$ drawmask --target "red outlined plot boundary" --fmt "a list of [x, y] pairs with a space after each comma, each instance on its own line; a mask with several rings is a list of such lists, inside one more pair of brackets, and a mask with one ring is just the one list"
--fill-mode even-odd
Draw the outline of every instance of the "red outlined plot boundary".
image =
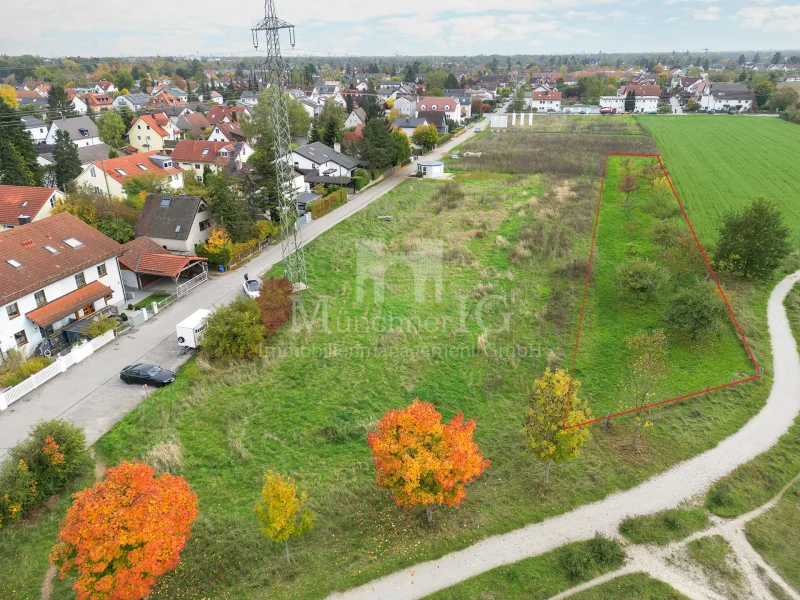
[[569, 429], [583, 426], [669, 403], [700, 395], [752, 381], [761, 378], [759, 366], [744, 335], [712, 267], [691, 223], [659, 154], [613, 153], [607, 153], [605, 158], [591, 241], [590, 251], [585, 278], [571, 368], [570, 373], [568, 390], [571, 391], [581, 333], [587, 295], [595, 249], [597, 231], [609, 159], [613, 156], [638, 157], [655, 158], [660, 166], [685, 221], [702, 256], [709, 273], [713, 279], [719, 293], [723, 300], [728, 313], [746, 350], [755, 370], [755, 375], [740, 380], [648, 404], [644, 406], [603, 416], [568, 426], [566, 424], [569, 405], [569, 391], [565, 400], [563, 429]]

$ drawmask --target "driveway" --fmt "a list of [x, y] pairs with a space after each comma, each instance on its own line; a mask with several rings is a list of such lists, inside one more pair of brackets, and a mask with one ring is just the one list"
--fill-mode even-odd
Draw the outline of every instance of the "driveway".
[[800, 276], [798, 271], [779, 283], [770, 295], [767, 312], [774, 366], [773, 385], [765, 406], [738, 431], [720, 442], [717, 446], [658, 475], [629, 490], [616, 493], [596, 502], [579, 507], [569, 512], [508, 533], [487, 538], [467, 548], [444, 556], [437, 560], [417, 564], [349, 591], [331, 596], [335, 600], [409, 600], [420, 598], [497, 567], [542, 554], [571, 542], [590, 539], [597, 531], [608, 536], [616, 535], [620, 521], [628, 517], [649, 514], [675, 507], [682, 502], [706, 493], [711, 484], [773, 446], [792, 424], [800, 411], [800, 359], [783, 304], [784, 299]]
[[673, 96], [670, 99], [670, 103], [672, 110], [672, 114], [683, 114], [683, 110], [677, 97]]
[[[126, 366], [138, 362], [154, 363], [174, 371], [189, 358], [189, 354], [179, 355], [179, 348], [175, 339], [175, 325], [199, 308], [211, 308], [229, 303], [242, 293], [241, 283], [244, 273], [261, 276], [282, 259], [279, 245], [270, 247], [239, 269], [215, 276], [197, 288], [188, 296], [170, 306], [140, 326], [25, 396], [0, 413], [0, 460], [4, 457], [9, 449], [27, 437], [30, 426], [42, 419], [66, 418], [85, 429], [88, 444], [92, 444], [126, 414], [135, 408], [145, 397], [145, 387], [123, 384], [119, 379], [119, 371]], [[352, 197], [348, 203], [304, 227], [301, 232], [305, 244], [381, 197], [408, 177], [416, 169], [413, 162], [375, 185]], [[439, 159], [454, 147], [474, 135], [473, 129], [426, 155], [426, 159]]]

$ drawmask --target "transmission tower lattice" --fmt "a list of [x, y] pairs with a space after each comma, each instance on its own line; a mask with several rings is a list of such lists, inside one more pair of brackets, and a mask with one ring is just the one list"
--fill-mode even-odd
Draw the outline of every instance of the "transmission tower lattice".
[[294, 26], [280, 19], [276, 15], [274, 0], [265, 0], [265, 18], [252, 28], [253, 43], [257, 50], [259, 43], [259, 32], [263, 32], [266, 46], [266, 57], [261, 66], [264, 81], [268, 87], [268, 95], [270, 106], [268, 121], [273, 137], [281, 234], [281, 247], [285, 274], [296, 290], [304, 289], [307, 284], [304, 253], [299, 223], [298, 195], [293, 183], [294, 179], [294, 170], [291, 159], [291, 139], [288, 118], [288, 112], [284, 84], [289, 72], [289, 65], [282, 57], [280, 47], [280, 30], [288, 29], [291, 47], [295, 46]]

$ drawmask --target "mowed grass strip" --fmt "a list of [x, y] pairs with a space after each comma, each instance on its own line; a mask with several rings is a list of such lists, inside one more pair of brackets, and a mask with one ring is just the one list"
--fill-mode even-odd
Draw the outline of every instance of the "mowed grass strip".
[[678, 193], [698, 234], [705, 243], [717, 240], [720, 215], [746, 205], [759, 196], [764, 196], [780, 207], [791, 230], [795, 247], [800, 247], [800, 181], [797, 175], [800, 152], [800, 127], [775, 118], [715, 115], [688, 115], [680, 117], [641, 116], [637, 118], [653, 136]]
[[688, 600], [688, 598], [675, 590], [665, 582], [655, 579], [644, 573], [634, 573], [615, 578], [608, 582], [570, 596], [571, 600]]
[[709, 526], [709, 520], [707, 512], [702, 508], [693, 508], [691, 509], [671, 509], [654, 514], [625, 519], [620, 525], [619, 530], [622, 535], [631, 541], [638, 544], [651, 543], [661, 545], [665, 545], [671, 542], [683, 539], [688, 536]]

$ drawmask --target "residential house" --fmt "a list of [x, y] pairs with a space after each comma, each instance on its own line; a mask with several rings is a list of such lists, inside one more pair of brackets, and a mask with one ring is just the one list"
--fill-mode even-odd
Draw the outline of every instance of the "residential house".
[[130, 178], [147, 173], [153, 173], [165, 176], [171, 189], [179, 190], [183, 188], [183, 174], [181, 169], [175, 166], [171, 157], [161, 154], [157, 151], [149, 151], [95, 162], [87, 166], [81, 174], [75, 180], [77, 184], [87, 184], [110, 196], [122, 198], [127, 197], [122, 187]]
[[112, 103], [113, 108], [116, 110], [126, 107], [135, 112], [137, 112], [145, 109], [147, 104], [150, 100], [149, 94], [139, 93], [134, 94], [129, 94], [116, 97]]
[[[81, 165], [84, 168], [91, 163], [107, 159], [111, 148], [108, 144], [101, 143], [96, 145], [78, 147], [77, 150]], [[39, 164], [46, 167], [55, 165], [55, 159], [52, 154], [53, 147], [49, 146], [42, 146], [40, 151], [45, 149], [49, 150], [40, 154], [37, 160]]]
[[170, 117], [177, 127], [186, 134], [192, 133], [195, 138], [199, 138], [203, 136], [207, 128], [211, 127], [204, 115], [198, 111], [193, 113], [183, 114], [176, 117]]
[[398, 110], [401, 115], [409, 116], [410, 117], [414, 115], [416, 110], [416, 104], [418, 97], [414, 94], [409, 95], [404, 95], [396, 97], [394, 101], [393, 109]]
[[137, 150], [147, 152], [153, 150], [163, 150], [165, 146], [165, 141], [179, 139], [181, 131], [167, 116], [162, 113], [158, 115], [143, 115], [136, 118], [128, 132], [128, 138], [131, 146], [135, 147]]
[[0, 332], [0, 352], [4, 355], [11, 349], [16, 349], [24, 355], [32, 354], [45, 337], [54, 337], [77, 321], [108, 306], [121, 306], [124, 302], [124, 293], [117, 258], [123, 251], [119, 244], [69, 213], [62, 213], [7, 231], [0, 235]]
[[46, 98], [42, 97], [41, 94], [34, 90], [17, 90], [16, 93], [20, 107], [27, 106], [34, 106], [37, 110], [42, 111], [46, 110], [48, 106], [48, 102]]
[[419, 112], [426, 112], [430, 111], [437, 112], [444, 112], [447, 118], [457, 123], [462, 123], [462, 107], [458, 100], [452, 97], [424, 97], [417, 101], [415, 108], [416, 112], [415, 116], [419, 117]]
[[66, 90], [67, 98], [72, 104], [74, 110], [80, 115], [86, 115], [88, 111], [88, 107], [81, 97], [83, 94], [79, 93], [75, 88], [67, 88]]
[[24, 186], [0, 185], [0, 231], [5, 231], [9, 229], [43, 219], [49, 216], [52, 209], [58, 201], [65, 196], [62, 192], [54, 188]]
[[238, 122], [246, 113], [249, 117], [250, 112], [243, 106], [211, 106], [206, 116], [207, 121], [212, 125], [215, 125], [219, 123], [227, 123]]
[[331, 99], [338, 104], [342, 106], [346, 106], [346, 102], [338, 85], [320, 85], [315, 87], [315, 91], [319, 99], [320, 103], [324, 104], [327, 99]]
[[252, 154], [252, 150], [246, 142], [232, 143], [228, 142], [192, 140], [185, 139], [178, 142], [172, 152], [171, 156], [176, 165], [186, 171], [192, 172], [198, 181], [203, 181], [203, 176], [206, 166], [212, 173], [217, 173], [222, 169], [231, 167], [237, 171], [241, 170], [243, 165]]
[[239, 142], [244, 142], [246, 139], [243, 131], [238, 123], [234, 122], [223, 122], [213, 125], [211, 133], [208, 138], [209, 141], [234, 143]]
[[100, 80], [94, 87], [94, 91], [98, 94], [112, 96], [118, 91], [113, 82], [105, 80]]
[[360, 161], [337, 151], [320, 142], [315, 142], [292, 150], [291, 159], [294, 167], [302, 172], [315, 171], [320, 175], [331, 177], [352, 177], [354, 169], [358, 167]]
[[537, 112], [561, 112], [562, 93], [557, 91], [532, 91], [529, 97], [526, 93], [526, 104], [528, 108]]
[[440, 134], [448, 133], [449, 129], [447, 122], [447, 114], [443, 111], [417, 111], [415, 118], [425, 120], [428, 124], [432, 124], [436, 126], [437, 130]]
[[113, 101], [108, 95], [91, 92], [83, 96], [82, 99], [87, 106], [87, 110], [96, 113], [106, 112], [112, 109]]
[[417, 127], [427, 125], [428, 121], [424, 118], [415, 118], [399, 117], [393, 122], [392, 127], [395, 130], [402, 130], [410, 139]]
[[45, 141], [48, 146], [54, 146], [56, 142], [56, 132], [60, 130], [65, 131], [69, 134], [73, 144], [78, 148], [100, 144], [102, 143], [100, 139], [98, 129], [95, 123], [87, 116], [83, 116], [66, 119], [62, 119], [52, 122], [48, 131]]
[[45, 143], [47, 136], [48, 128], [47, 124], [36, 117], [27, 115], [20, 117], [25, 129], [29, 134], [34, 143], [38, 145]]
[[367, 119], [366, 114], [363, 108], [355, 108], [348, 116], [344, 123], [345, 128], [357, 127], [359, 125], [365, 125]]
[[[124, 285], [129, 289], [141, 290], [150, 285], [157, 285], [167, 279], [174, 285], [179, 283], [181, 279], [191, 278], [207, 270], [207, 259], [195, 256], [178, 255], [167, 251], [156, 241], [146, 236], [141, 236], [122, 245], [123, 253], [119, 258], [121, 277]], [[167, 288], [172, 287], [168, 284]]]
[[661, 93], [661, 87], [656, 85], [643, 84], [645, 85], [625, 85], [620, 87], [618, 91], [618, 95], [623, 97], [628, 95], [628, 93], [633, 92], [636, 96], [651, 97], [660, 97]]
[[206, 242], [210, 233], [211, 223], [207, 206], [203, 198], [192, 196], [176, 196], [152, 194], [147, 197], [134, 229], [137, 236], [147, 236], [165, 249], [186, 255], [194, 255], [195, 246]]
[[237, 103], [243, 106], [250, 108], [254, 107], [258, 101], [258, 92], [256, 91], [246, 90], [241, 93], [239, 100], [238, 99]]
[[708, 111], [712, 110], [717, 111], [747, 111], [752, 110], [755, 100], [754, 93], [748, 89], [746, 85], [742, 84], [728, 83], [712, 83], [704, 87], [700, 100], [701, 108]]
[[198, 97], [202, 101], [206, 101], [216, 104], [220, 105], [224, 103], [224, 98], [219, 92], [215, 90], [211, 90], [208, 94], [206, 99], [205, 95]]
[[[658, 109], [659, 96], [642, 96], [636, 95], [634, 98], [634, 104], [633, 113], [656, 113]], [[601, 109], [611, 109], [618, 113], [622, 113], [626, 111], [626, 102], [627, 96], [621, 95], [614, 96], [599, 96], [599, 105]], [[565, 107], [563, 112], [567, 112], [567, 107]]]
[[186, 103], [186, 101], [180, 98], [175, 96], [169, 92], [163, 91], [155, 96], [151, 96], [150, 100], [146, 103], [146, 108], [151, 109], [162, 109], [162, 108], [178, 106]]

